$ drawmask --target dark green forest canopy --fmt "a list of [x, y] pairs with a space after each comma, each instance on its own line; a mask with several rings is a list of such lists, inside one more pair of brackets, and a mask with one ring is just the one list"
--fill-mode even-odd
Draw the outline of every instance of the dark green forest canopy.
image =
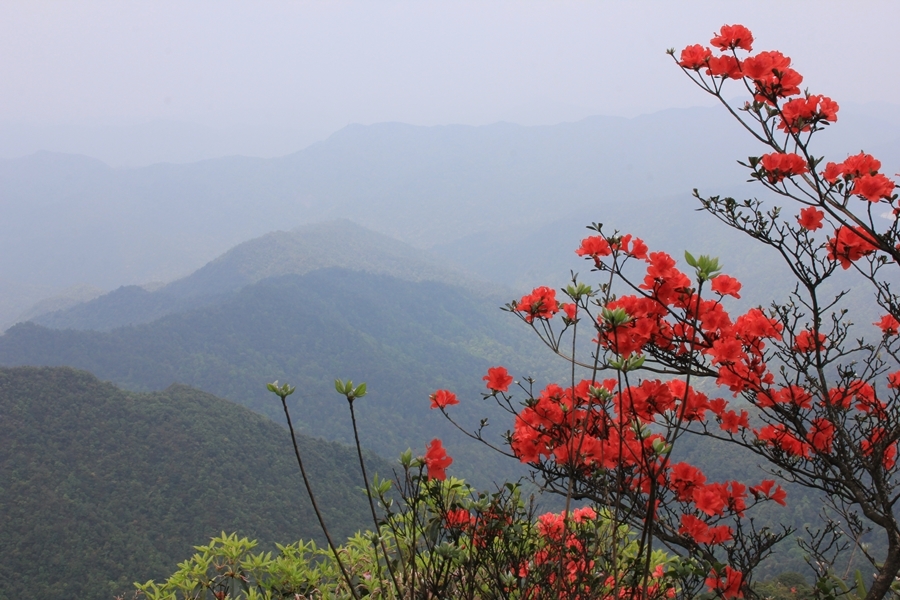
[[[127, 393], [86, 373], [68, 368], [21, 368], [0, 370], [0, 488], [0, 599], [67, 598], [106, 600], [131, 588], [132, 581], [166, 577], [178, 562], [193, 554], [193, 548], [224, 530], [259, 539], [266, 548], [303, 539], [323, 541], [299, 476], [286, 429], [233, 403], [179, 384], [157, 393]], [[326, 519], [339, 540], [370, 525], [355, 453], [350, 447], [303, 436], [298, 441]], [[368, 472], [391, 476], [394, 468], [382, 460], [370, 455]]]

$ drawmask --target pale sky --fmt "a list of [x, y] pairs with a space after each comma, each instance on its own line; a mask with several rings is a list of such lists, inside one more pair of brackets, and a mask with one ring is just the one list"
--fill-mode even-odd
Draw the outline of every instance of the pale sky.
[[[102, 129], [165, 121], [206, 127], [221, 133], [222, 152], [273, 156], [350, 124], [395, 121], [424, 125], [459, 123], [477, 125], [503, 120], [527, 124], [550, 124], [595, 114], [633, 116], [666, 108], [707, 105], [710, 101], [687, 81], [664, 51], [696, 42], [705, 44], [723, 23], [742, 23], [757, 37], [754, 50], [777, 49], [792, 57], [810, 90], [845, 102], [896, 101], [900, 94], [900, 44], [896, 32], [900, 17], [900, 2], [758, 1], [627, 2], [493, 1], [244, 2], [216, 1], [75, 2], [6, 0], [0, 7], [0, 126], [14, 132], [0, 156], [16, 154], [18, 137], [38, 136], [32, 145], [51, 144], [67, 127], [69, 145]], [[165, 135], [165, 127], [157, 127], [157, 137]]]

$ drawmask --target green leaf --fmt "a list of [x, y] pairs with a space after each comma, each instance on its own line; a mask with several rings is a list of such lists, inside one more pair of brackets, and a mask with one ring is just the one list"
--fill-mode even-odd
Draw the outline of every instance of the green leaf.
[[685, 254], [685, 259], [686, 261], [691, 267], [698, 268], [698, 264], [695, 258], [687, 251], [685, 251], [684, 256]]

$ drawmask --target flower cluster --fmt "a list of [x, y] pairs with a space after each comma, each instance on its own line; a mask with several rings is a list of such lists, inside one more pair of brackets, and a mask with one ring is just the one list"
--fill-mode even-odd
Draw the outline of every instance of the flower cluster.
[[881, 162], [870, 155], [864, 153], [848, 157], [845, 161], [838, 163], [828, 162], [822, 176], [828, 183], [835, 184], [840, 180], [849, 183], [849, 193], [860, 196], [870, 202], [878, 202], [883, 199], [891, 200], [894, 194], [895, 183], [885, 175], [878, 172], [881, 168]]
[[[729, 54], [715, 55], [711, 49], [698, 44], [687, 46], [681, 52], [679, 64], [684, 69], [697, 71], [704, 69], [708, 76], [735, 79], [747, 78], [756, 89], [755, 100], [775, 105], [776, 99], [799, 95], [803, 77], [791, 67], [791, 59], [776, 51], [764, 51], [740, 60], [735, 53], [737, 49], [752, 51], [753, 36], [747, 28], [741, 25], [725, 25], [710, 41], [711, 45]], [[822, 107], [823, 113], [836, 112], [838, 106], [825, 102]]]

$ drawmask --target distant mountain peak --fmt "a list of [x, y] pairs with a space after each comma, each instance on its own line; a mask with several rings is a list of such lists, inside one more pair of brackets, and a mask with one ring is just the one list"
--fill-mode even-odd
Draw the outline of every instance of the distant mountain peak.
[[484, 290], [486, 285], [475, 277], [447, 264], [437, 256], [366, 228], [348, 219], [338, 219], [300, 226], [289, 231], [275, 231], [237, 245], [190, 275], [163, 288], [164, 292], [179, 296], [207, 296], [235, 291], [247, 285], [272, 277], [293, 274], [303, 274], [323, 268], [336, 267], [392, 276], [409, 281], [439, 281], [477, 290]]
[[161, 287], [149, 289], [136, 286], [125, 286], [98, 298], [60, 310], [30, 315], [35, 322], [56, 329], [109, 330], [117, 327], [151, 322], [166, 315], [183, 312], [227, 298], [245, 287], [267, 279], [289, 275], [302, 275], [324, 269], [336, 268], [387, 276], [411, 282], [438, 282], [457, 286], [482, 296], [496, 291], [493, 286], [447, 264], [444, 260], [385, 235], [377, 233], [347, 219], [339, 219], [300, 227], [288, 231], [274, 231], [237, 245], [188, 276]]

